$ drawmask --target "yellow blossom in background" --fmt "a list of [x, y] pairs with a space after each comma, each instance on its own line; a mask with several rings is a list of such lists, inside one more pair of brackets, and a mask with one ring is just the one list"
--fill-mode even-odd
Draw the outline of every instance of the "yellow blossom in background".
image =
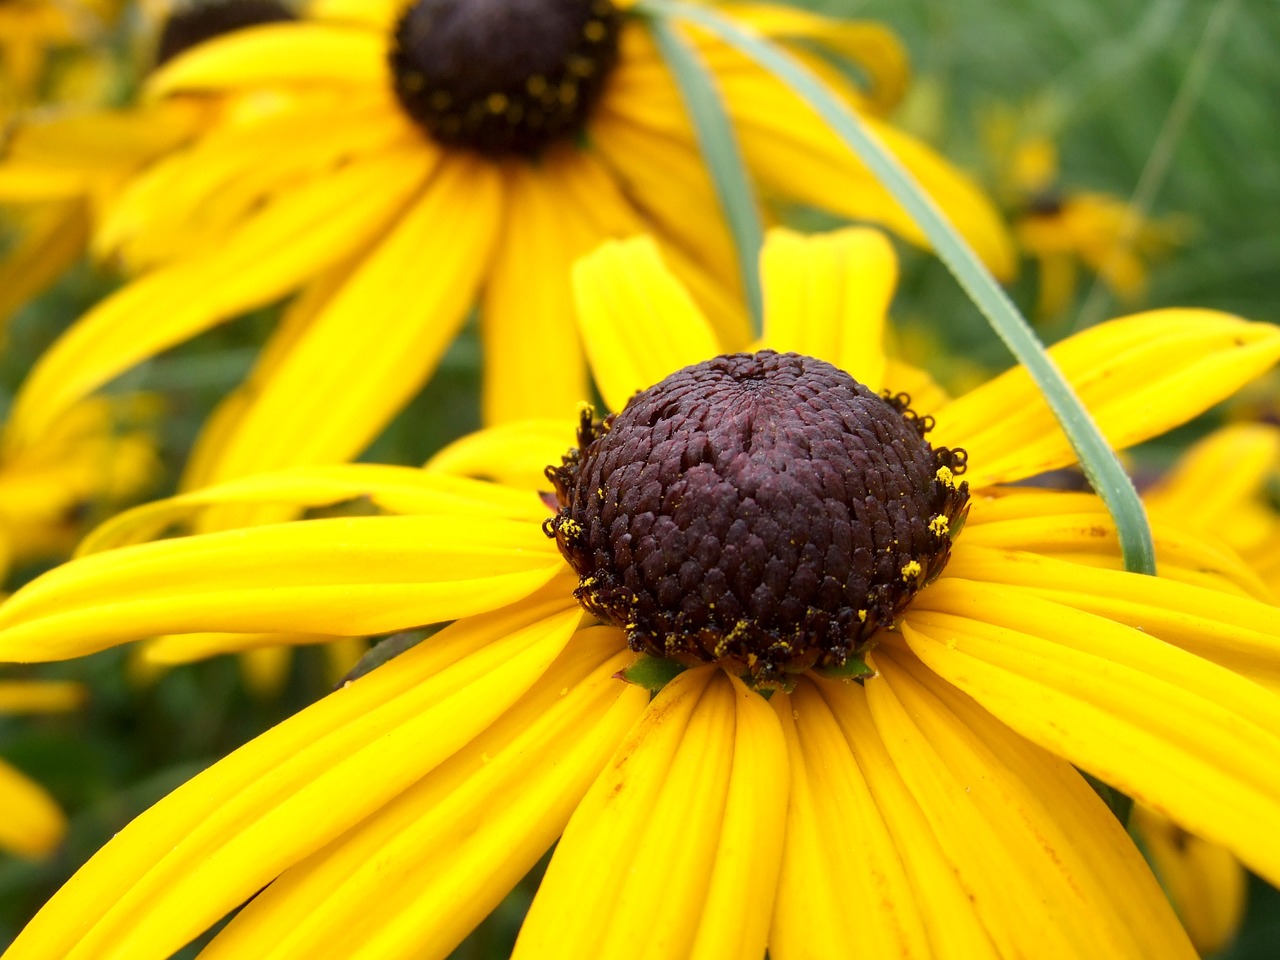
[[107, 23], [118, 14], [120, 4], [114, 0], [6, 0], [0, 6], [0, 107], [24, 107], [35, 101], [45, 76], [46, 58], [54, 49], [82, 45], [103, 36]]
[[1186, 218], [1170, 217], [1158, 220], [1133, 211], [1124, 199], [1100, 192], [1068, 189], [1059, 180], [1056, 147], [1047, 139], [1031, 139], [1016, 146], [1011, 163], [1012, 184], [1021, 197], [1013, 221], [1014, 236], [1022, 250], [1039, 264], [1036, 315], [1045, 318], [1058, 316], [1073, 304], [1079, 282], [1079, 265], [1087, 266], [1122, 302], [1133, 303], [1141, 299], [1146, 287], [1147, 265], [1184, 241], [1189, 231]]
[[[775, 232], [765, 247], [766, 331], [757, 353], [723, 356], [717, 333], [647, 240], [608, 245], [577, 270], [578, 315], [597, 384], [618, 418], [582, 421], [576, 450], [570, 421], [502, 425], [450, 446], [424, 470], [374, 465], [307, 467], [235, 481], [137, 509], [98, 531], [79, 559], [36, 580], [0, 607], [0, 656], [20, 660], [69, 658], [153, 633], [294, 631], [357, 635], [449, 623], [425, 641], [234, 752], [127, 826], [44, 909], [11, 947], [7, 959], [164, 958], [238, 907], [202, 956], [444, 958], [559, 838], [516, 947], [516, 957], [789, 957], [842, 955], [853, 942], [868, 955], [1191, 957], [1195, 954], [1133, 844], [1073, 764], [1229, 847], [1263, 875], [1280, 879], [1280, 705], [1251, 679], [1280, 677], [1280, 627], [1239, 557], [1168, 522], [1155, 524], [1161, 578], [1124, 573], [1112, 523], [1095, 496], [1006, 485], [1072, 461], [1072, 452], [1026, 372], [1017, 368], [930, 410], [930, 382], [886, 360], [880, 338], [896, 272], [891, 247], [871, 230], [813, 238]], [[1055, 346], [1053, 355], [1113, 443], [1125, 447], [1192, 417], [1280, 358], [1278, 330], [1205, 310], [1163, 310], [1106, 323]], [[305, 520], [143, 543], [212, 504], [323, 507], [359, 498], [386, 514]], [[665, 662], [632, 650], [676, 656], [678, 673], [656, 694], [618, 678]], [[839, 511], [880, 510], [885, 528], [845, 526]], [[795, 633], [772, 617], [788, 611], [821, 631]], [[869, 549], [845, 536], [887, 543], [891, 570]], [[790, 451], [801, 441], [811, 450], [809, 480]], [[658, 621], [703, 627], [646, 633]], [[849, 594], [826, 583], [846, 570]]]
[[[9, 765], [0, 760], [0, 840], [0, 850], [25, 857], [37, 857], [48, 853], [61, 841], [66, 829], [65, 818], [55, 803], [42, 788]], [[0, 679], [0, 715], [55, 713], [77, 709], [85, 700], [85, 691], [79, 684], [64, 682], [45, 682]]]
[[[586, 370], [574, 330], [567, 272], [573, 260], [609, 237], [652, 231], [727, 341], [745, 345], [747, 334], [732, 245], [676, 86], [642, 22], [605, 0], [469, 5], [333, 1], [314, 4], [307, 22], [256, 28], [204, 46], [168, 64], [147, 85], [152, 103], [178, 95], [274, 91], [288, 98], [284, 109], [253, 124], [210, 133], [136, 177], [95, 239], [98, 254], [115, 258], [139, 277], [86, 315], [38, 364], [19, 396], [15, 415], [23, 430], [36, 430], [53, 412], [135, 364], [222, 321], [298, 292], [245, 386], [216, 411], [193, 457], [187, 487], [289, 464], [341, 460], [357, 455], [423, 385], [477, 302], [484, 355], [484, 413], [489, 422], [571, 411], [586, 390]], [[717, 41], [690, 35], [713, 75], [761, 193], [888, 224], [910, 240], [923, 242], [918, 229], [814, 114], [765, 73]], [[870, 82], [860, 91], [829, 67], [824, 71], [946, 210], [994, 270], [1012, 269], [1011, 244], [996, 211], [977, 188], [936, 154], [877, 117], [902, 91], [905, 66], [900, 44], [878, 24], [838, 21], [767, 5], [731, 5], [730, 12], [784, 42], [818, 45], [854, 62]]]

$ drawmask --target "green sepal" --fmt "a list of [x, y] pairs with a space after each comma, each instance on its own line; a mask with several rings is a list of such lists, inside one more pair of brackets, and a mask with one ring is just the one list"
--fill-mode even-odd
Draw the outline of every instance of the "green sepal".
[[829, 679], [850, 680], [861, 680], [876, 676], [876, 671], [859, 656], [851, 656], [841, 666], [815, 667], [814, 672]]
[[678, 675], [689, 668], [674, 660], [644, 654], [632, 664], [615, 675], [628, 682], [641, 687], [655, 694], [662, 689]]
[[363, 655], [336, 686], [340, 688], [351, 682], [364, 676], [420, 643], [427, 635], [429, 631], [419, 629], [391, 634], [377, 643]]

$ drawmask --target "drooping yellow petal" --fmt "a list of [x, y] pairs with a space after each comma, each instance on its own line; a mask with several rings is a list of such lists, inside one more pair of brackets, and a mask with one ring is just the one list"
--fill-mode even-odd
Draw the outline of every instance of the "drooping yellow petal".
[[[1093, 327], [1050, 348], [1050, 354], [1112, 445], [1120, 449], [1164, 432], [1206, 410], [1267, 370], [1280, 358], [1280, 327], [1264, 323], [1251, 323], [1228, 314], [1202, 309], [1163, 309], [1131, 316]], [[1075, 457], [1044, 400], [1024, 368], [1018, 366], [935, 412], [937, 426], [929, 441], [968, 450], [970, 469], [966, 477], [973, 488], [1019, 479], [1075, 462]]]
[[1132, 817], [1132, 825], [1193, 943], [1202, 955], [1212, 955], [1226, 947], [1238, 931], [1246, 906], [1247, 876], [1239, 861], [1223, 848], [1191, 835], [1166, 818], [1140, 805], [1135, 805]]
[[11, 430], [22, 437], [37, 437], [53, 420], [77, 400], [140, 361], [232, 315], [279, 298], [374, 235], [427, 172], [421, 158], [405, 152], [354, 163], [320, 182], [311, 182], [287, 194], [245, 224], [225, 247], [205, 257], [157, 271], [125, 287], [88, 313], [42, 357], [23, 386], [13, 408]]
[[386, 85], [387, 76], [388, 37], [376, 31], [314, 22], [292, 22], [262, 25], [243, 29], [197, 46], [164, 65], [149, 78], [145, 93], [154, 98], [179, 92], [248, 89], [293, 84]]
[[611, 410], [620, 411], [636, 392], [650, 387], [677, 370], [719, 354], [717, 338], [690, 295], [667, 268], [653, 239], [645, 237], [621, 242], [609, 242], [575, 266], [573, 276], [578, 313], [587, 356], [602, 396]]
[[851, 374], [856, 380], [877, 391], [886, 386], [883, 335], [888, 307], [897, 284], [897, 258], [887, 237], [872, 228], [850, 228], [810, 237], [784, 229], [770, 230], [761, 255], [765, 298], [765, 346], [780, 351], [792, 351], [828, 361]]
[[[743, 56], [722, 48], [715, 62], [716, 86], [722, 95], [746, 161], [761, 187], [770, 194], [812, 205], [849, 217], [882, 223], [912, 242], [924, 244], [923, 232], [834, 133], [808, 106], [765, 71], [743, 61]], [[1012, 242], [993, 204], [970, 179], [922, 143], [880, 121], [864, 116], [862, 122], [903, 164], [948, 216], [982, 259], [999, 277], [1011, 277], [1017, 267]], [[622, 34], [623, 56], [600, 108], [635, 125], [693, 145], [695, 137], [670, 74], [652, 54], [652, 40], [641, 30]]]
[[463, 156], [446, 158], [422, 197], [317, 314], [258, 389], [209, 473], [218, 480], [296, 464], [340, 461], [356, 456], [423, 385], [464, 320], [486, 268], [500, 220], [502, 197], [498, 173], [492, 165]]
[[622, 189], [646, 218], [656, 226], [658, 232], [704, 266], [740, 297], [739, 263], [709, 171], [698, 153], [687, 143], [629, 123], [603, 110], [592, 119], [589, 130], [592, 151], [600, 155], [621, 183]]
[[4, 812], [0, 819], [0, 849], [25, 857], [37, 857], [48, 853], [60, 842], [66, 831], [66, 820], [59, 808], [43, 789], [6, 763], [0, 760], [0, 807]]
[[997, 956], [979, 917], [937, 837], [898, 772], [868, 712], [863, 687], [800, 681], [793, 695], [775, 694], [771, 701], [786, 733], [791, 764], [791, 787], [783, 861], [769, 947], [777, 960], [816, 960], [843, 955], [854, 942], [867, 957], [891, 956], [972, 960]]
[[462, 621], [271, 729], [173, 792], [119, 833], [46, 906], [10, 948], [10, 960], [41, 957], [65, 960], [161, 960], [282, 873], [375, 813], [485, 730], [529, 689], [569, 642], [582, 614], [561, 595], [539, 603], [523, 603], [491, 615]]
[[383, 633], [481, 613], [524, 598], [567, 569], [556, 548], [536, 524], [496, 518], [384, 516], [290, 522], [137, 545], [82, 557], [56, 568], [18, 591], [0, 609], [0, 659], [20, 661], [64, 659], [155, 634], [191, 632], [310, 632], [355, 635]]
[[[785, 746], [777, 719], [762, 697], [712, 666], [683, 672], [661, 691], [572, 815], [523, 927], [513, 956], [605, 958], [651, 956], [758, 959], [763, 954], [782, 850], [788, 774]], [[600, 870], [600, 863], [626, 865], [625, 869]]]
[[538, 523], [548, 514], [545, 506], [531, 491], [404, 467], [375, 464], [347, 464], [327, 467], [299, 467], [271, 473], [259, 474], [142, 505], [112, 518], [85, 538], [77, 552], [80, 556], [154, 539], [171, 526], [189, 520], [207, 506], [235, 504], [316, 508], [363, 500], [391, 513], [497, 517]]
[[1263, 877], [1280, 877], [1280, 832], [1266, 828], [1280, 820], [1280, 702], [1273, 693], [1217, 665], [1132, 628], [1022, 593], [945, 575], [916, 597], [902, 624], [902, 636], [923, 662], [1017, 731], [1184, 826], [1188, 831], [1226, 846]]
[[611, 628], [595, 628], [579, 633], [539, 682], [482, 734], [363, 824], [290, 870], [238, 914], [202, 956], [207, 960], [253, 954], [280, 960], [311, 958], [326, 953], [354, 960], [444, 957], [502, 899], [560, 834], [573, 809], [649, 701], [646, 693], [613, 677], [635, 656], [622, 650], [622, 634]]
[[570, 421], [536, 420], [518, 422], [476, 431], [444, 447], [427, 462], [426, 469], [435, 472], [490, 479], [504, 485], [526, 490], [550, 490], [550, 483], [545, 476], [545, 467], [559, 464], [561, 457], [575, 445], [576, 424]]
[[588, 398], [586, 367], [575, 324], [570, 281], [571, 265], [609, 236], [598, 232], [575, 204], [566, 201], [560, 188], [563, 178], [579, 176], [579, 150], [553, 152], [539, 164], [512, 163], [503, 167], [507, 204], [482, 303], [481, 330], [485, 351], [483, 374], [483, 421], [495, 425], [530, 418], [571, 418], [578, 404]]
[[1178, 581], [1064, 561], [1025, 551], [991, 549], [962, 542], [956, 545], [946, 575], [1010, 587], [1132, 626], [1266, 685], [1280, 688], [1280, 617], [1271, 603]]
[[886, 650], [873, 657], [880, 676], [866, 682], [866, 699], [871, 717], [887, 751], [972, 898], [972, 902], [1001, 956], [1074, 957], [1188, 957], [1195, 956], [1151, 873], [1120, 824], [1074, 769], [1011, 731], [967, 697], [932, 675], [908, 651]]
[[275, 644], [245, 650], [240, 652], [238, 659], [241, 674], [246, 688], [253, 696], [263, 699], [270, 699], [278, 697], [288, 679], [289, 670], [293, 659], [292, 652], [287, 646]]
[[20, 681], [0, 681], [0, 714], [29, 713], [53, 713], [79, 709], [87, 700], [87, 690], [82, 684], [69, 681]]

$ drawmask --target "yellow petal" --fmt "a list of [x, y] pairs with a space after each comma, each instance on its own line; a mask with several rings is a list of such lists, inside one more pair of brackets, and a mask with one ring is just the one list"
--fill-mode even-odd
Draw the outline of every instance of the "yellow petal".
[[791, 793], [787, 816], [783, 864], [770, 939], [770, 955], [780, 959], [840, 957], [854, 941], [865, 956], [977, 959], [997, 956], [955, 867], [973, 870], [977, 864], [953, 864], [897, 770], [868, 711], [864, 689], [857, 685], [814, 683], [802, 679], [793, 695], [775, 694], [771, 701], [784, 728], [791, 762]]
[[271, 960], [339, 955], [350, 960], [395, 957], [445, 957], [498, 903], [554, 842], [574, 808], [648, 702], [648, 694], [613, 677], [635, 656], [624, 651], [620, 632], [609, 628], [594, 628], [576, 635], [561, 657], [523, 698], [454, 756], [355, 829], [289, 870], [241, 912], [202, 955], [206, 960], [261, 955], [269, 943]]
[[318, 182], [308, 183], [282, 197], [244, 225], [223, 249], [201, 258], [158, 271], [128, 285], [81, 318], [42, 358], [29, 375], [14, 405], [11, 429], [20, 437], [38, 436], [68, 406], [131, 366], [232, 315], [279, 298], [373, 235], [427, 172], [421, 157], [410, 154], [394, 154], [353, 164]]
[[[1091, 328], [1052, 347], [1049, 352], [1108, 440], [1117, 450], [1165, 432], [1211, 407], [1272, 366], [1280, 356], [1280, 327], [1263, 323], [1251, 323], [1224, 313], [1198, 309], [1165, 309], [1130, 316]], [[966, 477], [972, 487], [1014, 480], [1073, 463], [1076, 459], [1048, 407], [1024, 368], [1016, 367], [935, 412], [938, 424], [929, 441], [968, 450], [970, 469]]]
[[82, 684], [68, 681], [0, 681], [0, 714], [31, 713], [53, 713], [74, 710], [84, 705], [87, 699], [87, 691]]
[[241, 674], [247, 689], [252, 695], [261, 699], [272, 699], [279, 696], [287, 680], [292, 660], [292, 652], [288, 647], [276, 644], [242, 651], [238, 658]]
[[578, 175], [577, 151], [549, 155], [540, 165], [512, 164], [504, 169], [507, 205], [482, 305], [481, 330], [485, 352], [483, 421], [491, 425], [531, 418], [572, 417], [578, 405], [589, 397], [585, 364], [575, 322], [570, 283], [571, 265], [609, 236], [596, 230], [576, 203], [566, 201], [561, 188], [564, 178]]
[[828, 361], [851, 374], [858, 381], [876, 391], [886, 386], [883, 338], [887, 310], [895, 290], [898, 273], [896, 256], [887, 237], [872, 228], [850, 228], [826, 234], [807, 236], [779, 228], [769, 232], [761, 256], [765, 298], [765, 346], [780, 351], [792, 351]]
[[906, 651], [885, 652], [874, 657], [880, 676], [866, 682], [868, 710], [891, 758], [960, 877], [1000, 956], [1073, 957], [1193, 957], [1193, 952], [1152, 875], [1125, 831], [1075, 769], [1011, 732], [971, 700], [937, 679]]
[[22, 218], [18, 239], [0, 255], [0, 325], [6, 324], [15, 312], [57, 280], [83, 253], [87, 241], [89, 226], [86, 207], [77, 199], [66, 203], [57, 203]]
[[49, 852], [60, 843], [66, 831], [65, 818], [55, 803], [40, 787], [6, 763], [0, 760], [0, 808], [5, 812], [0, 818], [0, 849], [25, 857], [39, 857]]
[[581, 616], [576, 606], [567, 610], [561, 595], [558, 614], [547, 605], [520, 604], [490, 616], [464, 620], [276, 726], [171, 793], [115, 836], [45, 907], [10, 948], [10, 958], [57, 957], [66, 960], [161, 960], [254, 894], [284, 870], [318, 850], [393, 800], [482, 732], [528, 690], [568, 643]]
[[1226, 947], [1238, 931], [1246, 906], [1247, 876], [1237, 859], [1226, 850], [1189, 834], [1171, 821], [1138, 804], [1133, 810], [1132, 825], [1193, 943], [1202, 955], [1214, 954]]
[[154, 634], [192, 632], [324, 632], [354, 635], [382, 633], [481, 613], [525, 597], [567, 569], [554, 545], [536, 524], [494, 518], [386, 516], [326, 519], [270, 525], [143, 544], [78, 558], [40, 577], [13, 595], [0, 610], [0, 658], [19, 661], [63, 659]]
[[146, 91], [151, 98], [186, 91], [227, 90], [296, 83], [303, 84], [384, 85], [387, 81], [387, 41], [385, 35], [371, 30], [311, 22], [293, 22], [258, 26], [218, 38], [190, 50], [157, 70], [148, 80]]
[[[287, 656], [286, 647], [327, 643], [336, 639], [332, 634], [309, 633], [191, 633], [161, 636], [142, 642], [140, 654], [146, 664], [152, 666], [170, 666], [189, 663], [228, 653], [255, 653], [265, 648], [283, 648], [274, 652], [276, 656]], [[246, 673], [258, 668], [267, 673], [279, 668], [278, 663], [249, 665]]]
[[514, 957], [544, 956], [598, 958], [653, 956], [757, 959], [763, 954], [782, 850], [782, 830], [787, 801], [786, 749], [776, 717], [763, 698], [711, 666], [684, 672], [660, 692], [576, 810], [558, 846], [517, 941]]
[[573, 421], [535, 420], [515, 422], [474, 432], [446, 446], [426, 463], [428, 471], [491, 479], [510, 487], [527, 490], [550, 490], [550, 484], [545, 475], [546, 466], [559, 464], [561, 459], [575, 444], [576, 425]]
[[947, 568], [947, 576], [1007, 586], [1134, 627], [1266, 685], [1280, 688], [1280, 619], [1273, 604], [1167, 579], [1067, 562], [1024, 551], [990, 549], [959, 543]]
[[619, 412], [635, 393], [654, 385], [676, 370], [715, 356], [720, 352], [714, 333], [687, 291], [664, 264], [656, 244], [648, 237], [608, 243], [576, 265], [573, 275], [580, 324], [588, 358], [601, 393], [610, 409]]
[[[316, 315], [255, 394], [209, 475], [223, 479], [300, 463], [321, 463], [350, 459], [364, 449], [430, 376], [474, 301], [476, 290], [487, 267], [502, 208], [498, 173], [491, 165], [464, 158], [447, 158], [421, 198]], [[419, 267], [425, 262], [432, 266], [425, 274]]]
[[547, 508], [534, 493], [494, 484], [403, 467], [375, 464], [347, 464], [327, 467], [300, 467], [243, 478], [133, 508], [102, 524], [80, 544], [79, 556], [158, 538], [170, 526], [192, 519], [206, 506], [236, 504], [315, 508], [337, 505], [361, 499], [389, 512], [407, 514], [479, 515], [540, 523], [547, 514]]
[[1221, 667], [1132, 628], [1024, 594], [945, 575], [916, 598], [902, 625], [902, 636], [925, 664], [1017, 731], [1182, 825], [1189, 831], [1226, 846], [1265, 878], [1280, 877], [1280, 831], [1269, 828], [1280, 821], [1280, 701], [1269, 691]]

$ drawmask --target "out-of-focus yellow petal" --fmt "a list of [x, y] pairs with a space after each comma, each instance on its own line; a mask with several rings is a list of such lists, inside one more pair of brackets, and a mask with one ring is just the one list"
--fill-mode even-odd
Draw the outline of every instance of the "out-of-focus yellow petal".
[[[1164, 309], [1133, 315], [1091, 328], [1050, 348], [1050, 354], [1112, 445], [1120, 449], [1164, 432], [1201, 413], [1271, 367], [1280, 357], [1280, 327], [1264, 323], [1251, 323], [1228, 314], [1203, 309]], [[969, 451], [968, 480], [973, 487], [1019, 479], [1075, 462], [1075, 457], [1048, 406], [1024, 368], [1018, 366], [935, 412], [938, 424], [929, 441]]]
[[887, 237], [872, 228], [850, 228], [810, 237], [784, 229], [770, 230], [761, 255], [765, 298], [765, 346], [780, 351], [792, 351], [826, 360], [851, 374], [858, 381], [876, 391], [886, 386], [883, 335], [888, 307], [897, 285], [897, 258]]
[[68, 202], [51, 204], [48, 208], [29, 211], [21, 220], [21, 231], [17, 242], [0, 256], [0, 325], [5, 325], [16, 311], [58, 279], [82, 254], [87, 240], [89, 226], [84, 204], [74, 199]]
[[318, 313], [259, 386], [207, 474], [219, 480], [297, 464], [341, 461], [356, 456], [385, 426], [431, 374], [467, 314], [487, 265], [501, 217], [502, 190], [496, 168], [468, 157], [446, 158], [421, 198]]
[[[788, 775], [785, 745], [778, 721], [762, 697], [712, 666], [683, 672], [661, 691], [574, 812], [531, 907], [514, 952], [516, 958], [549, 956], [607, 958], [647, 955], [756, 960], [763, 954], [782, 851]], [[627, 864], [627, 869], [601, 870], [600, 863]]]
[[1226, 947], [1239, 929], [1246, 905], [1247, 875], [1237, 859], [1222, 847], [1208, 843], [1188, 833], [1166, 818], [1141, 805], [1135, 805], [1131, 823], [1193, 943], [1202, 955], [1214, 954]]
[[356, 163], [321, 180], [307, 184], [283, 196], [245, 224], [225, 247], [205, 257], [157, 271], [123, 288], [80, 319], [41, 359], [27, 379], [13, 407], [11, 430], [20, 437], [35, 437], [74, 402], [138, 362], [234, 314], [281, 297], [327, 265], [336, 262], [376, 233], [427, 172], [420, 158], [404, 152]]
[[0, 807], [4, 812], [0, 819], [0, 849], [25, 857], [37, 857], [48, 853], [60, 842], [66, 831], [66, 820], [59, 808], [43, 789], [4, 762], [0, 760]]
[[902, 624], [902, 636], [925, 664], [1023, 735], [1179, 823], [1189, 831], [1226, 846], [1263, 877], [1280, 878], [1280, 832], [1264, 828], [1280, 821], [1280, 707], [1275, 694], [1217, 665], [1132, 628], [1023, 593], [945, 575], [916, 597]]
[[239, 913], [203, 955], [208, 960], [242, 957], [269, 948], [273, 960], [338, 955], [348, 959], [444, 957], [502, 899], [560, 834], [573, 809], [648, 702], [647, 693], [612, 676], [635, 656], [622, 650], [622, 634], [610, 628], [595, 628], [579, 633], [539, 682], [481, 735], [364, 823], [289, 871]]
[[545, 476], [545, 467], [559, 464], [561, 457], [575, 445], [576, 424], [570, 421], [535, 420], [517, 422], [476, 431], [444, 447], [427, 462], [426, 469], [435, 472], [490, 479], [504, 485], [525, 490], [550, 490], [550, 483]]
[[572, 272], [580, 322], [589, 362], [601, 393], [610, 409], [620, 411], [635, 393], [652, 386], [679, 369], [717, 355], [720, 347], [710, 326], [687, 291], [666, 266], [653, 239], [644, 237], [621, 242], [612, 241], [579, 262]]
[[292, 651], [286, 646], [276, 644], [259, 647], [243, 651], [239, 655], [239, 664], [246, 688], [255, 696], [264, 699], [270, 699], [279, 695], [287, 680], [292, 658]]
[[0, 681], [0, 714], [27, 713], [52, 713], [76, 710], [87, 701], [87, 690], [82, 684], [69, 681]]
[[[255, 653], [265, 648], [286, 648], [292, 646], [320, 644], [341, 639], [330, 634], [311, 633], [176, 633], [143, 641], [138, 651], [144, 664], [155, 666], [170, 666], [194, 662], [218, 655], [232, 653]], [[268, 663], [261, 665], [263, 672], [270, 673], [283, 668], [277, 663]], [[254, 669], [255, 665], [247, 668], [246, 673]]]
[[191, 632], [325, 632], [353, 635], [377, 634], [478, 614], [526, 597], [567, 568], [555, 547], [536, 524], [495, 518], [383, 516], [327, 519], [276, 524], [137, 545], [78, 558], [51, 571], [19, 590], [0, 609], [0, 659], [22, 661], [64, 659], [155, 634]]
[[163, 66], [150, 77], [145, 90], [151, 98], [179, 92], [260, 88], [288, 84], [386, 85], [388, 45], [386, 34], [315, 22], [293, 22], [256, 26], [198, 45]]

